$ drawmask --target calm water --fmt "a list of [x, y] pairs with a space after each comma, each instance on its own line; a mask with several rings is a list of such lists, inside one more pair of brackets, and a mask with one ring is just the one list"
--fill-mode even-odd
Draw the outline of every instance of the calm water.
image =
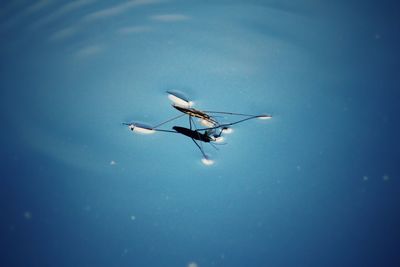
[[[21, 1], [1, 1], [0, 8], [0, 101], [1, 119], [0, 228], [0, 266], [140, 266], [144, 267], [269, 266], [399, 266], [400, 226], [399, 114], [400, 46], [398, 7], [395, 1], [337, 1], [324, 3], [317, 1], [178, 1], [156, 0], [112, 1], [81, 0], [71, 1]], [[180, 90], [190, 97], [199, 109], [272, 114], [274, 119], [267, 121], [250, 121], [236, 126], [218, 151], [209, 146], [204, 147], [216, 163], [211, 166], [201, 165], [201, 155], [190, 139], [174, 134], [135, 135], [120, 122], [136, 120], [154, 125], [179, 114], [169, 103], [165, 90]], [[187, 126], [187, 119], [182, 119], [165, 127]]]

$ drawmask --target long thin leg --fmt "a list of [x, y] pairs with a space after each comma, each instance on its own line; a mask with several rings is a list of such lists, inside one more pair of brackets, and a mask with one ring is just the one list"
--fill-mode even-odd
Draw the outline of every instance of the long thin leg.
[[153, 127], [153, 129], [157, 128], [167, 123], [177, 119], [181, 117], [187, 115], [185, 114], [180, 114], [180, 115], [173, 118], [167, 120]]
[[211, 127], [207, 128], [197, 129], [199, 131], [206, 130], [210, 130], [220, 128], [222, 127], [234, 125], [248, 120], [258, 118], [262, 118], [268, 116], [267, 118], [271, 116], [268, 115], [254, 115], [256, 116], [249, 117], [235, 122], [223, 124], [217, 125], [219, 126]]
[[[192, 126], [193, 124], [194, 129], [196, 132], [198, 136], [198, 139], [201, 140], [199, 131], [198, 131], [195, 123], [192, 117], [193, 116], [190, 116], [191, 124]], [[201, 141], [199, 146], [197, 143], [196, 141], [196, 143], [199, 147], [202, 152], [204, 157], [206, 157], [205, 152], [204, 154], [203, 144]]]
[[219, 150], [214, 144], [210, 142], [209, 144], [216, 150], [219, 151]]
[[[201, 138], [200, 139], [200, 134], [192, 117], [190, 115], [190, 119], [196, 132], [198, 136], [199, 141]], [[203, 146], [201, 142], [200, 145], [203, 150]]]
[[191, 128], [190, 128], [192, 131], [192, 123], [193, 125], [193, 126], [200, 140], [200, 135], [198, 131], [195, 123], [191, 115], [190, 118], [189, 117], [190, 121]]
[[192, 138], [191, 138], [193, 142], [194, 142], [201, 152], [204, 158], [208, 158], [207, 157], [202, 147]]
[[[179, 132], [177, 132], [172, 130], [158, 129], [153, 128], [149, 127], [151, 128], [146, 129], [150, 131], [162, 132], [177, 133]], [[137, 127], [139, 128], [141, 127], [136, 126], [135, 123], [129, 123], [123, 122], [122, 125], [129, 126]]]
[[204, 113], [219, 114], [234, 115], [242, 116], [246, 116], [251, 117], [256, 115], [249, 114], [237, 113], [232, 112], [216, 111], [203, 111]]

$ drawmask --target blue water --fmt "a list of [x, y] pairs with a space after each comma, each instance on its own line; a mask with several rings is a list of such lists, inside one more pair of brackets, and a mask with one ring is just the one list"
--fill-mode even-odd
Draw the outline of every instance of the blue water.
[[[394, 1], [341, 1], [327, 2], [309, 1], [167, 1], [155, 0], [109, 1], [82, 0], [72, 1], [40, 1], [2, 1], [0, 5], [0, 103], [1, 117], [0, 230], [0, 266], [174, 266], [191, 267], [224, 266], [400, 266], [400, 215], [399, 122], [400, 46], [398, 4]], [[139, 121], [154, 125], [179, 114], [171, 105], [166, 90], [180, 90], [192, 99], [198, 109], [274, 115], [270, 121], [250, 121], [237, 125], [217, 152], [210, 146], [204, 146], [216, 163], [211, 166], [202, 166], [200, 153], [189, 138], [175, 134], [135, 135], [120, 122]], [[165, 126], [170, 129], [173, 125], [188, 126], [184, 119]]]

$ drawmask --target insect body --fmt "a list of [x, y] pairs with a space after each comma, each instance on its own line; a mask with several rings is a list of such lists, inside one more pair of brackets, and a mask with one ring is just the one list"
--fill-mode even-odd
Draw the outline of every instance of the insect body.
[[[228, 133], [232, 132], [231, 126], [253, 119], [269, 119], [273, 116], [264, 114], [258, 115], [254, 115], [220, 111], [202, 111], [192, 107], [193, 102], [188, 100], [182, 93], [174, 91], [167, 91], [169, 99], [173, 102], [172, 106], [183, 114], [177, 116], [167, 120], [155, 126], [151, 126], [144, 124], [135, 122], [127, 123], [122, 123], [128, 126], [132, 131], [145, 134], [150, 134], [156, 132], [176, 133], [181, 134], [192, 139], [192, 140], [199, 149], [203, 155], [202, 162], [208, 166], [214, 162], [205, 154], [202, 143], [208, 143], [212, 144], [221, 142], [223, 139], [222, 134]], [[173, 126], [172, 130], [168, 129], [160, 129], [161, 126], [180, 118], [186, 115], [189, 117], [189, 128], [178, 126]], [[223, 123], [219, 123], [212, 114], [216, 114], [228, 116], [238, 116], [242, 118], [233, 122]], [[201, 123], [206, 128], [198, 128], [193, 118], [199, 118]]]

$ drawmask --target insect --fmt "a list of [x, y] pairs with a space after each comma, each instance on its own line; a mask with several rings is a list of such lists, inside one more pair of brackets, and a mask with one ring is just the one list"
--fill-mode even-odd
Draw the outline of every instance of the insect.
[[[203, 143], [209, 143], [215, 148], [215, 144], [221, 144], [224, 140], [224, 134], [228, 134], [232, 132], [232, 126], [252, 119], [260, 119], [264, 120], [273, 118], [272, 116], [267, 114], [255, 115], [230, 112], [220, 111], [206, 111], [193, 108], [194, 103], [187, 98], [183, 93], [176, 91], [167, 91], [168, 97], [172, 102], [172, 106], [181, 113], [179, 115], [153, 126], [137, 122], [124, 123], [131, 131], [144, 134], [151, 134], [157, 132], [171, 133], [184, 135], [192, 140], [202, 154], [202, 163], [206, 165], [211, 165], [215, 162], [204, 152]], [[189, 128], [178, 126], [173, 126], [172, 129], [162, 129], [159, 127], [176, 120], [184, 116], [188, 116], [188, 120]], [[231, 122], [218, 122], [218, 116], [233, 117], [239, 117], [241, 118]], [[198, 127], [195, 121], [195, 117], [199, 120], [202, 127]]]

